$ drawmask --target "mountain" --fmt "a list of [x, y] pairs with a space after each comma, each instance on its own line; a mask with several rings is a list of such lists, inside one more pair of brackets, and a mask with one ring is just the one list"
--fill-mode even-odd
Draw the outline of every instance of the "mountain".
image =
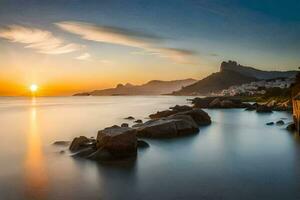
[[159, 80], [153, 80], [141, 85], [133, 85], [129, 83], [125, 84], [126, 85], [120, 84], [119, 84], [114, 88], [105, 89], [101, 90], [96, 90], [89, 92], [85, 92], [76, 94], [73, 96], [85, 96], [89, 95], [96, 96], [100, 96], [121, 95], [155, 95], [168, 94], [181, 89], [181, 88], [192, 84], [196, 82], [198, 80], [192, 79], [186, 79], [182, 80], [163, 81]]
[[264, 79], [269, 79], [283, 77], [292, 77], [296, 75], [297, 71], [264, 71], [256, 69], [252, 67], [243, 66], [238, 64], [234, 61], [230, 61], [226, 62], [222, 62], [220, 67], [220, 71], [212, 74], [205, 78], [189, 86], [187, 86], [178, 91], [172, 93], [175, 95], [208, 95], [213, 92], [218, 92], [224, 89], [228, 89], [231, 86], [238, 85]]
[[229, 71], [234, 71], [244, 75], [254, 77], [261, 80], [266, 79], [280, 78], [284, 78], [295, 77], [297, 73], [297, 71], [265, 71], [254, 68], [253, 67], [243, 66], [234, 61], [229, 61], [227, 62], [222, 62], [220, 69], [220, 71], [226, 70]]

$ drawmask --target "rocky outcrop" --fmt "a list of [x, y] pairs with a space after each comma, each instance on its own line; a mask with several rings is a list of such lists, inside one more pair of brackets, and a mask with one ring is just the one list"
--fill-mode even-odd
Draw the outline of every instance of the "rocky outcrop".
[[185, 135], [195, 133], [199, 131], [199, 129], [197, 125], [190, 116], [183, 116], [176, 118], [177, 117], [171, 118], [163, 118], [156, 120], [151, 120], [136, 128], [138, 137], [155, 138], [165, 138], [176, 137]]
[[259, 113], [272, 113], [272, 111], [271, 107], [269, 107], [265, 105], [263, 105], [257, 104], [256, 107], [256, 112]]
[[137, 143], [136, 130], [128, 127], [121, 127], [114, 125], [116, 126], [109, 127], [99, 131], [96, 139], [92, 143], [91, 140], [83, 136], [74, 139], [70, 147], [71, 152], [77, 152], [72, 156], [76, 157], [85, 158], [98, 161], [115, 161], [129, 158], [137, 156]]
[[192, 109], [192, 110], [181, 112], [175, 113], [177, 114], [172, 115], [170, 115], [174, 117], [179, 116], [190, 116], [198, 126], [203, 126], [211, 124], [211, 120], [210, 116], [206, 112], [201, 109]]
[[169, 109], [170, 110], [159, 111], [156, 113], [149, 116], [152, 120], [146, 122], [137, 126], [132, 126], [137, 129], [137, 136], [140, 137], [160, 138], [165, 137], [176, 137], [196, 133], [199, 131], [199, 126], [207, 125], [211, 123], [211, 120], [208, 114], [204, 111], [200, 109], [189, 107], [191, 106], [180, 106], [178, 105]]
[[240, 99], [232, 97], [233, 98], [227, 97], [212, 97], [198, 98], [198, 97], [191, 100], [194, 107], [199, 108], [221, 108], [225, 109], [232, 108], [246, 108], [250, 106], [251, 105], [247, 103], [243, 103]]

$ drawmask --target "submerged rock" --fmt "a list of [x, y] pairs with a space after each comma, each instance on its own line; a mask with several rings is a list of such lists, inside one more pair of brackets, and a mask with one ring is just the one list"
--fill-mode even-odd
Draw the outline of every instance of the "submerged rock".
[[276, 122], [276, 125], [284, 125], [285, 124], [283, 120], [280, 120]]
[[53, 145], [66, 146], [70, 144], [70, 141], [55, 141], [53, 144]]
[[265, 124], [267, 125], [274, 125], [274, 122], [269, 122], [267, 123]]
[[136, 123], [143, 123], [143, 121], [139, 119], [134, 121]]
[[129, 116], [123, 119], [130, 120], [134, 120], [135, 118], [131, 116]]
[[129, 127], [129, 124], [127, 123], [123, 123], [122, 122], [121, 127]]

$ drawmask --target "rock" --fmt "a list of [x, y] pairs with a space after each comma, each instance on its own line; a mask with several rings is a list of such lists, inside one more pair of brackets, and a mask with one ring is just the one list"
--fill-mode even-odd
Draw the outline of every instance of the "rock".
[[81, 136], [79, 137], [74, 138], [69, 148], [70, 151], [77, 151], [82, 150], [82, 149], [87, 147], [88, 145], [89, 147], [90, 141], [87, 137], [83, 136]]
[[131, 116], [125, 118], [123, 119], [130, 120], [134, 120], [135, 118]]
[[274, 122], [269, 122], [267, 123], [265, 124], [267, 125], [274, 125]]
[[137, 143], [136, 130], [128, 127], [124, 127], [112, 126], [114, 127], [109, 127], [102, 130], [98, 131], [97, 140], [97, 152], [103, 154], [103, 151], [107, 152], [114, 158], [119, 158], [131, 156], [136, 156], [137, 152]]
[[177, 118], [176, 120], [176, 115], [171, 117], [175, 117], [175, 118], [164, 118], [156, 120], [152, 120], [148, 121], [141, 126], [137, 128], [137, 136], [139, 137], [158, 138], [162, 138], [175, 137], [189, 134], [196, 133], [199, 131], [198, 127], [195, 122], [194, 122], [190, 116], [177, 116], [182, 118], [181, 119]]
[[284, 125], [285, 124], [283, 120], [280, 120], [276, 122], [276, 125]]
[[63, 150], [62, 150], [58, 153], [63, 154], [66, 152]]
[[225, 108], [234, 108], [238, 106], [230, 100], [223, 100], [222, 102], [221, 100], [220, 107]]
[[173, 107], [170, 107], [171, 110], [176, 112], [180, 112], [192, 110], [193, 108], [189, 106], [185, 105], [179, 106], [181, 105], [177, 105]]
[[211, 119], [209, 115], [208, 116], [207, 112], [203, 111], [203, 110], [198, 108], [197, 110], [197, 108], [195, 109], [183, 112], [178, 113], [173, 116], [180, 115], [187, 115], [191, 117], [196, 123], [199, 126], [203, 126], [211, 124]]
[[129, 127], [129, 124], [127, 123], [123, 123], [122, 122], [121, 127]]
[[139, 119], [134, 121], [136, 123], [143, 123], [143, 121]]
[[70, 141], [56, 141], [52, 144], [55, 145], [66, 146], [70, 144]]
[[271, 108], [264, 105], [257, 105], [256, 110], [256, 112], [261, 113], [272, 113], [272, 109]]
[[208, 108], [210, 103], [216, 98], [214, 97], [209, 97], [201, 98], [197, 97], [191, 100], [193, 105], [194, 105], [195, 108]]
[[294, 123], [292, 123], [290, 124], [285, 128], [289, 131], [292, 131], [296, 130], [295, 124]]
[[255, 102], [254, 104], [250, 105], [252, 104], [246, 104], [248, 105], [245, 110], [248, 111], [252, 111], [256, 110], [257, 106], [257, 105]]
[[83, 158], [87, 158], [92, 154], [97, 151], [96, 147], [94, 146], [89, 146], [91, 147], [87, 147], [78, 151], [74, 154], [73, 153], [72, 157]]
[[221, 106], [221, 102], [219, 98], [218, 98], [214, 99], [214, 100], [210, 102], [208, 107], [211, 108], [220, 108]]
[[158, 111], [157, 113], [149, 115], [150, 119], [158, 119], [163, 117], [167, 117], [176, 113], [177, 113], [177, 111], [171, 110], [166, 110], [162, 111]]
[[146, 142], [143, 140], [138, 140], [137, 143], [137, 147], [140, 148], [147, 148], [151, 146]]

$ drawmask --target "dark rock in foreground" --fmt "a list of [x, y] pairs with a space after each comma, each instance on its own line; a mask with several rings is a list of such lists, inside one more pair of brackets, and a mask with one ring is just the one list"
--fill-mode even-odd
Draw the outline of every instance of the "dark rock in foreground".
[[[114, 161], [126, 158], [133, 157], [137, 156], [137, 143], [136, 130], [128, 127], [121, 127], [114, 125], [116, 126], [109, 127], [99, 131], [97, 137], [96, 143], [87, 143], [90, 145], [84, 145], [84, 148], [76, 148], [77, 150], [76, 154], [74, 154], [74, 157], [78, 157], [90, 159], [100, 161]], [[86, 138], [83, 136], [79, 137], [83, 144], [86, 144]], [[79, 143], [78, 138], [75, 138], [72, 143], [77, 144]]]
[[98, 131], [97, 139], [89, 139], [83, 136], [78, 137], [73, 140], [70, 146], [70, 151], [77, 152], [72, 156], [101, 161], [117, 161], [131, 158], [135, 158], [137, 154], [137, 148], [139, 147], [144, 148], [149, 147], [149, 144], [141, 140], [137, 141], [137, 137], [164, 138], [177, 137], [192, 134], [199, 132], [199, 126], [209, 125], [212, 122], [208, 114], [203, 110], [186, 106], [180, 106], [176, 105], [175, 107], [171, 107], [170, 110], [162, 111], [150, 116], [154, 118], [144, 123], [140, 120], [136, 120], [136, 124], [131, 129], [126, 122], [119, 126], [115, 125]]
[[97, 144], [96, 142], [97, 149], [99, 149], [107, 151], [115, 157], [120, 157], [135, 156], [137, 151], [137, 145], [136, 130], [131, 128], [127, 127], [112, 126], [99, 131], [97, 137]]
[[274, 125], [274, 122], [269, 122], [267, 123], [265, 124], [267, 125]]

